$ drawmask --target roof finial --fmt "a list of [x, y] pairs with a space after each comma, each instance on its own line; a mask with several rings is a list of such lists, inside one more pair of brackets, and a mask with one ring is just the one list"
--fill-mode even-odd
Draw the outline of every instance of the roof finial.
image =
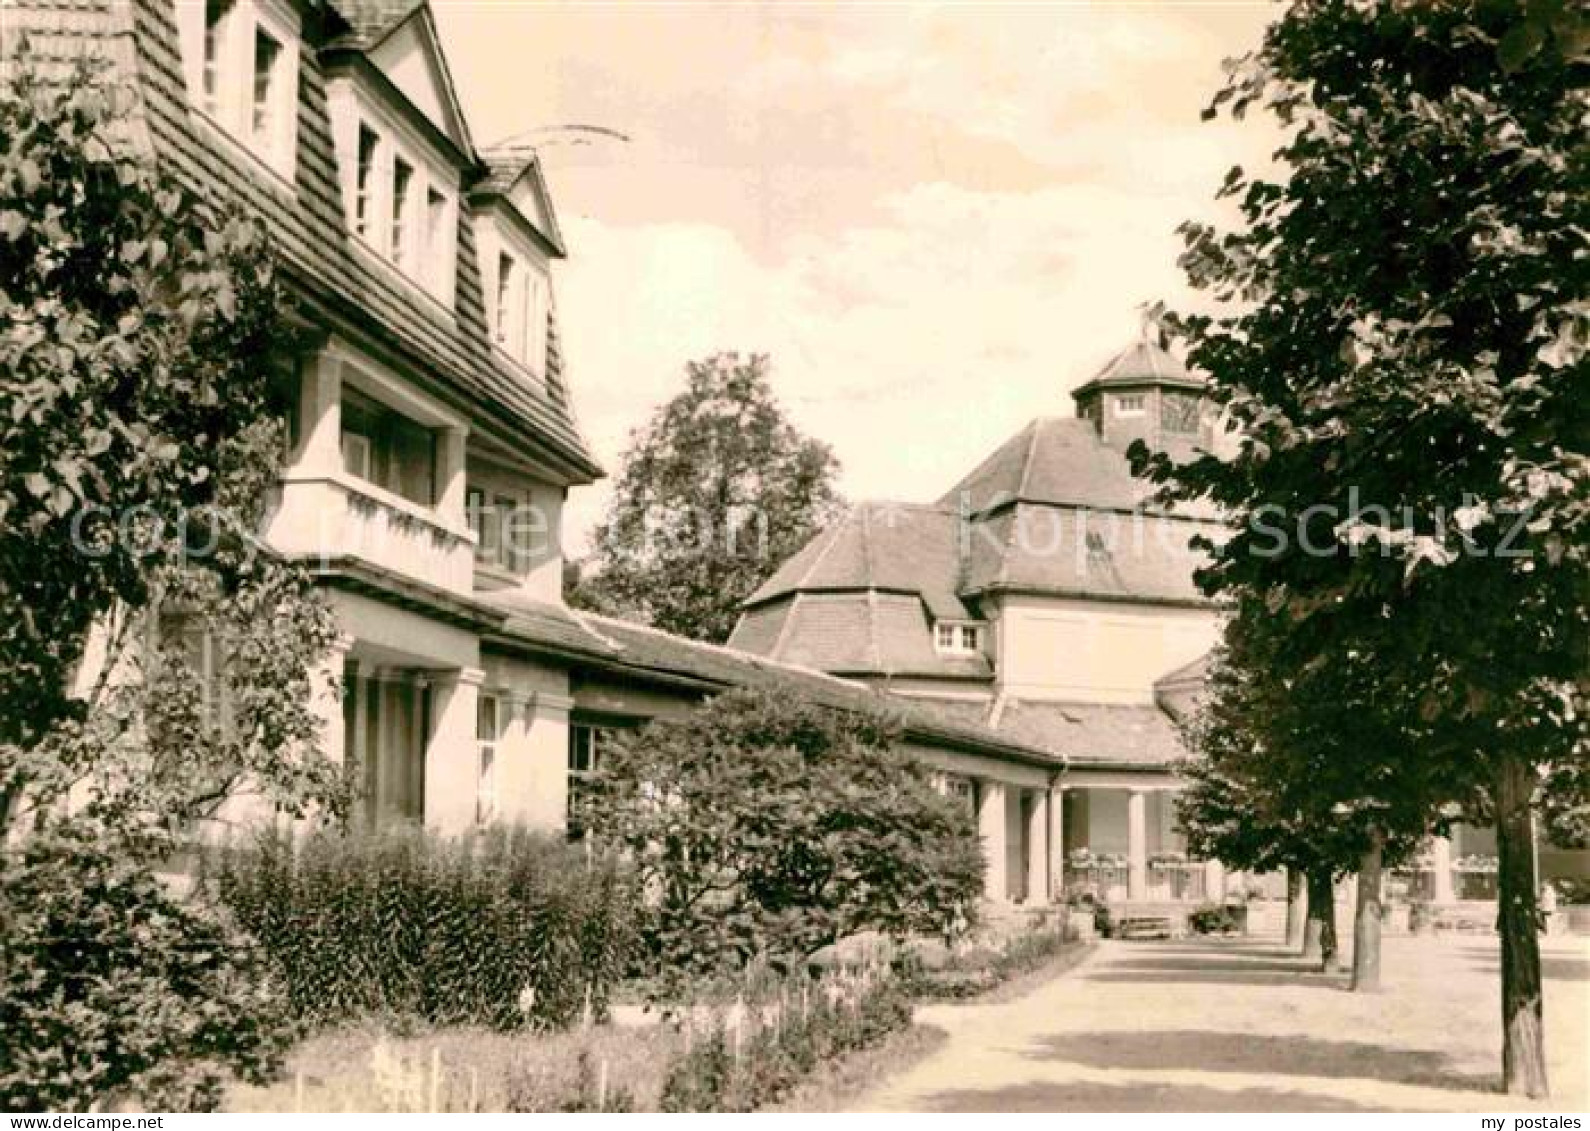
[[1150, 302], [1146, 301], [1138, 305], [1140, 320], [1140, 336], [1144, 342], [1163, 348], [1167, 348], [1165, 329], [1164, 325], [1165, 309], [1163, 303], [1159, 301]]

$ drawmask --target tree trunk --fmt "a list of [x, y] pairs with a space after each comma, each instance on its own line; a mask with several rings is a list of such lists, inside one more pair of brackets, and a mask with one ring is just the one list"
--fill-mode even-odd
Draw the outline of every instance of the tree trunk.
[[1305, 945], [1305, 931], [1306, 911], [1304, 898], [1303, 875], [1299, 869], [1287, 868], [1287, 893], [1286, 946], [1289, 950], [1301, 952]]
[[1534, 855], [1534, 825], [1530, 806], [1534, 783], [1531, 765], [1514, 757], [1503, 757], [1496, 766], [1494, 792], [1498, 862], [1498, 930], [1500, 934], [1504, 1090], [1509, 1094], [1539, 1098], [1549, 1095], [1542, 1024], [1543, 1004], [1538, 932], [1539, 928]]
[[1318, 958], [1321, 972], [1331, 972], [1337, 969], [1337, 942], [1333, 886], [1329, 869], [1318, 869], [1307, 873], [1308, 917], [1305, 933], [1304, 958]]
[[1372, 831], [1370, 846], [1362, 855], [1358, 874], [1354, 924], [1354, 945], [1350, 990], [1357, 992], [1378, 992], [1381, 987], [1381, 935], [1383, 912], [1380, 892], [1383, 850], [1383, 838], [1380, 831]]

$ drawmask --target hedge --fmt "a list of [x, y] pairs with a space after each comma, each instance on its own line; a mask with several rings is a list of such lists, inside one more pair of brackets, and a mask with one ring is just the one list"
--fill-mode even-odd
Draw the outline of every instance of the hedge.
[[612, 858], [586, 852], [558, 838], [500, 827], [464, 838], [444, 839], [409, 827], [374, 833], [314, 833], [296, 843], [281, 836], [267, 836], [245, 851], [228, 853], [214, 875], [216, 893], [241, 926], [259, 942], [293, 1015], [312, 1024], [334, 1023], [369, 1014], [414, 1018], [437, 1024], [474, 1023], [501, 1029], [562, 1026], [582, 1015], [603, 1016], [612, 987], [624, 975], [635, 942], [638, 895], [629, 873]]

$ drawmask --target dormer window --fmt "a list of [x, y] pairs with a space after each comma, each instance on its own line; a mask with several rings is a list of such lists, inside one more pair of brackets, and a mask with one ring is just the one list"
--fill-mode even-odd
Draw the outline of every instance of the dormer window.
[[1144, 393], [1119, 395], [1114, 398], [1114, 412], [1117, 417], [1136, 417], [1145, 415], [1146, 409], [1146, 399]]
[[371, 224], [375, 209], [374, 186], [376, 153], [379, 140], [378, 135], [362, 122], [358, 129], [358, 136], [354, 228], [359, 235], [369, 237], [371, 233]]
[[544, 376], [550, 284], [546, 271], [527, 256], [508, 250], [498, 250], [494, 271], [493, 341], [507, 354], [539, 377]]
[[935, 626], [935, 649], [942, 653], [967, 655], [979, 653], [982, 647], [981, 627], [974, 624], [947, 622], [938, 622]]
[[457, 197], [447, 166], [426, 157], [420, 145], [356, 97], [351, 89], [342, 87], [329, 98], [342, 170], [348, 226], [367, 248], [382, 257], [441, 302], [450, 306], [453, 300], [456, 255]]
[[414, 180], [414, 168], [400, 156], [393, 159], [391, 255], [393, 260], [401, 265], [408, 264], [411, 240], [408, 229], [411, 214], [410, 197]]
[[298, 67], [298, 29], [295, 11], [281, 0], [205, 0], [177, 5], [188, 91], [193, 105], [287, 180], [293, 177], [296, 146]]

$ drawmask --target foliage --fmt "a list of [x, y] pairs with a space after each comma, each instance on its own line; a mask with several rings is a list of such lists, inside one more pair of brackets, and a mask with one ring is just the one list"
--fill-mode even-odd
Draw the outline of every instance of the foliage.
[[262, 836], [255, 846], [229, 854], [217, 868], [214, 889], [242, 927], [259, 940], [293, 1015], [316, 1024], [333, 1023], [372, 1013], [443, 1023], [477, 1023], [507, 1030], [526, 1025], [553, 1027], [605, 1012], [612, 987], [630, 962], [637, 892], [624, 867], [606, 855], [589, 855], [555, 838], [497, 827], [469, 838], [446, 840], [413, 828], [369, 833], [316, 832], [297, 845], [277, 836]]
[[824, 983], [802, 997], [804, 1004], [799, 1010], [788, 1000], [774, 1012], [722, 1019], [674, 1064], [663, 1091], [662, 1110], [673, 1112], [720, 1112], [753, 1111], [777, 1101], [817, 1066], [880, 1043], [891, 1034], [909, 1026], [912, 1014], [910, 997], [899, 980], [889, 977]]
[[738, 971], [759, 954], [786, 970], [839, 938], [862, 932], [943, 934], [970, 920], [982, 885], [979, 843], [963, 810], [934, 789], [927, 769], [898, 747], [898, 724], [881, 713], [844, 713], [770, 691], [736, 690], [722, 694], [678, 721], [660, 720], [611, 744], [583, 805], [581, 818], [601, 841], [619, 848], [638, 868], [649, 903], [643, 926], [645, 973], [685, 981]]
[[1240, 929], [1239, 910], [1230, 906], [1211, 902], [1199, 905], [1188, 915], [1188, 925], [1191, 931], [1196, 934], [1208, 935], [1233, 933]]
[[1075, 950], [1081, 945], [1067, 929], [1034, 929], [1010, 937], [995, 947], [975, 947], [953, 952], [942, 962], [928, 963], [919, 951], [906, 948], [896, 961], [895, 970], [914, 998], [930, 1000], [956, 1000], [977, 997], [1014, 979], [1046, 966], [1068, 950]]
[[[1380, 703], [1416, 704], [1417, 744], [1362, 751], [1361, 767], [1421, 761], [1485, 794], [1499, 832], [1507, 1084], [1538, 1093], [1544, 1087], [1533, 905], [1527, 862], [1529, 792], [1541, 783], [1577, 791], [1584, 777], [1555, 772], [1587, 761], [1585, 638], [1590, 638], [1590, 460], [1585, 348], [1590, 336], [1586, 255], [1585, 12], [1556, 0], [1459, 0], [1444, 4], [1302, 0], [1276, 21], [1258, 52], [1237, 62], [1210, 112], [1268, 110], [1284, 127], [1275, 180], [1233, 169], [1222, 191], [1242, 216], [1233, 231], [1188, 224], [1183, 264], [1191, 281], [1219, 303], [1217, 313], [1172, 320], [1242, 439], [1232, 457], [1143, 461], [1181, 497], [1209, 497], [1232, 517], [1233, 531], [1199, 579], [1207, 591], [1233, 600], [1287, 677], [1356, 652]], [[1366, 781], [1366, 796], [1382, 800], [1382, 785]]]
[[277, 1066], [287, 1038], [279, 1003], [265, 986], [249, 947], [203, 908], [176, 899], [136, 860], [105, 848], [101, 829], [85, 819], [56, 822], [0, 858], [0, 1028], [8, 1054], [0, 1063], [0, 1107], [8, 1111], [79, 1110], [120, 1097], [154, 1110], [211, 1110], [218, 1104], [223, 1083], [234, 1074], [259, 1083]]
[[741, 605], [777, 565], [791, 556], [837, 513], [840, 501], [833, 485], [839, 465], [827, 445], [801, 435], [787, 419], [771, 393], [768, 358], [724, 353], [686, 364], [686, 389], [656, 412], [644, 429], [633, 434], [606, 518], [596, 531], [593, 569], [568, 595], [575, 605], [634, 619], [695, 639], [722, 643], [732, 631]]
[[[223, 1069], [255, 1075], [270, 1061], [271, 1009], [247, 996], [254, 961], [202, 908], [174, 904], [154, 878], [155, 865], [247, 783], [271, 808], [340, 812], [346, 795], [340, 771], [317, 749], [316, 693], [335, 693], [313, 675], [335, 629], [305, 572], [263, 553], [251, 536], [280, 465], [282, 434], [273, 393], [274, 375], [298, 345], [265, 230], [256, 219], [185, 190], [127, 143], [124, 94], [92, 62], [45, 82], [24, 45], [7, 62], [0, 100], [0, 899], [22, 930], [9, 951], [8, 988], [37, 991], [6, 1030], [29, 1035], [6, 1087], [12, 1095], [52, 1096], [49, 1106], [87, 1107], [122, 1089], [174, 1106], [209, 1104]], [[38, 931], [84, 940], [81, 978]]]
[[613, 1085], [602, 1077], [603, 1066], [594, 1063], [590, 1052], [582, 1050], [571, 1064], [548, 1065], [532, 1062], [522, 1062], [515, 1067], [508, 1081], [506, 1111], [534, 1113], [631, 1112], [636, 1110], [635, 1097], [625, 1088]]

